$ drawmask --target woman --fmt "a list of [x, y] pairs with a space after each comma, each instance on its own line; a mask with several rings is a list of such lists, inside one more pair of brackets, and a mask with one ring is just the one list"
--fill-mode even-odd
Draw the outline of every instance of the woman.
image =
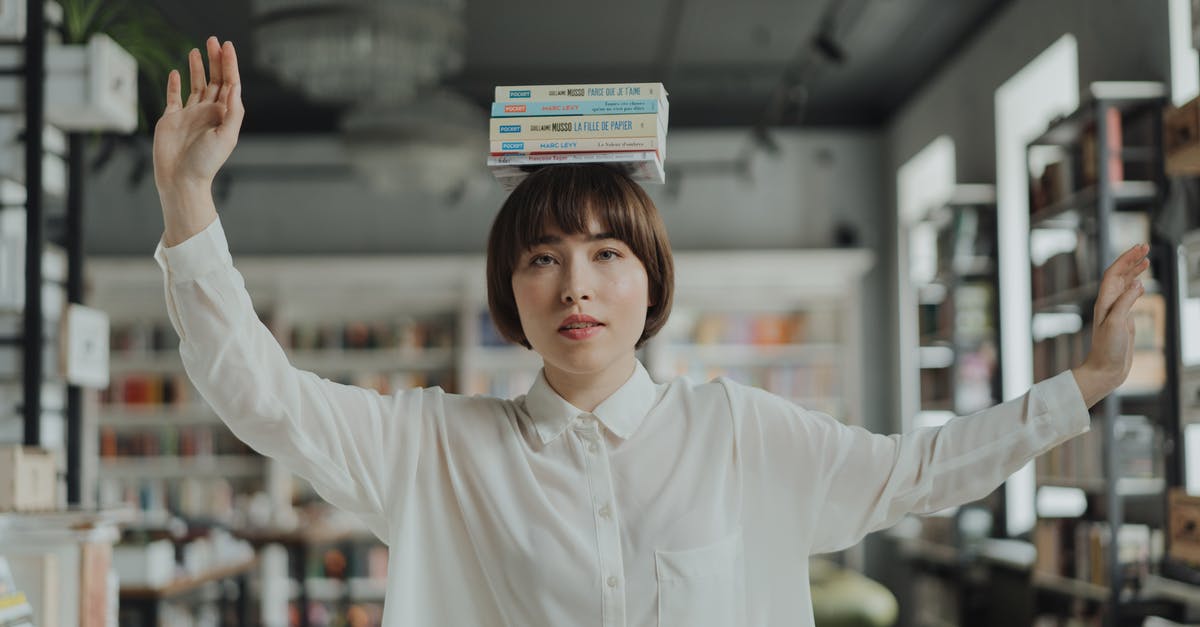
[[1030, 459], [1089, 428], [1088, 408], [1115, 389], [1129, 373], [1133, 333], [1129, 310], [1143, 290], [1136, 276], [1148, 267], [1145, 245], [1124, 253], [1105, 274], [1097, 301], [1092, 351], [1083, 365], [1040, 383], [1020, 398], [935, 429], [888, 437], [849, 427], [758, 389], [730, 381], [653, 383], [635, 356], [635, 348], [660, 329], [670, 311], [673, 279], [669, 244], [655, 208], [640, 186], [604, 167], [552, 167], [533, 174], [512, 193], [494, 222], [488, 248], [489, 306], [502, 334], [542, 355], [545, 367], [527, 394], [512, 400], [447, 394], [438, 388], [405, 390], [389, 396], [327, 381], [291, 367], [279, 345], [260, 323], [230, 257], [210, 193], [211, 181], [235, 145], [244, 112], [234, 47], [208, 40], [211, 77], [206, 81], [199, 51], [190, 53], [191, 94], [182, 102], [179, 72], [170, 74], [167, 109], [156, 127], [154, 158], [166, 229], [155, 256], [164, 270], [168, 310], [189, 375], [203, 396], [242, 439], [310, 481], [325, 499], [360, 516], [390, 548], [386, 625], [812, 625], [807, 556], [841, 549], [911, 513], [930, 512], [985, 496]]

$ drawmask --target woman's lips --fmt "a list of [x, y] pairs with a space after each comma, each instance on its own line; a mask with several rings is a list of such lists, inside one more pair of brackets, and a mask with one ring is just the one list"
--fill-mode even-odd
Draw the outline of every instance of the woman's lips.
[[592, 337], [600, 332], [604, 325], [598, 324], [594, 326], [578, 328], [564, 328], [559, 330], [559, 334], [573, 340], [582, 340]]

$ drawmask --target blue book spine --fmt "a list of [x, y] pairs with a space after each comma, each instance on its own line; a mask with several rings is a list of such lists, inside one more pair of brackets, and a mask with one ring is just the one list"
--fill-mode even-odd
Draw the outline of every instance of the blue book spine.
[[641, 99], [639, 100], [593, 100], [528, 102], [493, 102], [491, 117], [555, 116], [570, 115], [608, 115], [654, 113], [659, 112], [659, 100]]

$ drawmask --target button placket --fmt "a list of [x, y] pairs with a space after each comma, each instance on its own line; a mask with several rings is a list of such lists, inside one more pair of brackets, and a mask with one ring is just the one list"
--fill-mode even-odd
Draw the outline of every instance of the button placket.
[[600, 576], [604, 584], [602, 589], [603, 621], [604, 626], [623, 627], [625, 623], [625, 593], [619, 588], [623, 577], [623, 562], [619, 527], [615, 520], [614, 496], [611, 469], [608, 457], [604, 452], [599, 426], [593, 417], [582, 417], [577, 423], [576, 430], [587, 453], [584, 457], [589, 484], [599, 557]]

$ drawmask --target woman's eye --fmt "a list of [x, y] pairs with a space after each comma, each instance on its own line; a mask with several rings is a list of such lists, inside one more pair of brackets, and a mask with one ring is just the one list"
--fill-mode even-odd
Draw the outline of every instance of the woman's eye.
[[[616, 258], [618, 255], [616, 251], [612, 250], [604, 250], [599, 252], [597, 256], [601, 256], [603, 260], [608, 260]], [[603, 256], [608, 255], [607, 258]]]
[[531, 260], [532, 265], [548, 265], [545, 263], [541, 263], [544, 261], [552, 261], [552, 258], [548, 255], [535, 255]]

